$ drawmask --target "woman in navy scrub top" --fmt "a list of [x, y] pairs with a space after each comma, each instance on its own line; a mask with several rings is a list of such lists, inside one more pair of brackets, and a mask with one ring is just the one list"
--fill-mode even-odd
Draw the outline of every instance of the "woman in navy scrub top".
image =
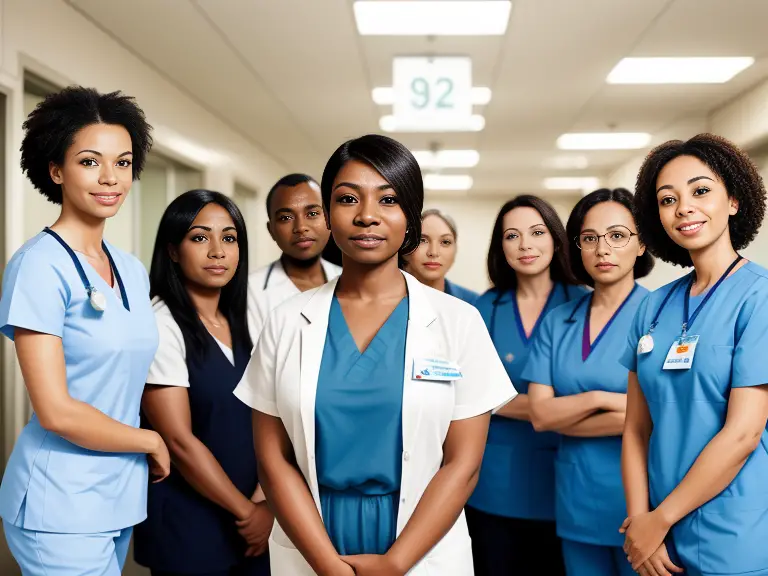
[[92, 89], [71, 87], [47, 97], [27, 118], [20, 162], [35, 188], [62, 209], [57, 221], [19, 248], [4, 271], [0, 319], [1, 333], [14, 340], [17, 357], [34, 412], [17, 441], [5, 471], [0, 492], [0, 514], [10, 550], [25, 576], [58, 576], [84, 573], [118, 576], [124, 564], [133, 526], [145, 518], [148, 467], [158, 481], [169, 474], [169, 454], [159, 434], [139, 428], [139, 408], [147, 372], [157, 347], [158, 336], [150, 304], [147, 272], [137, 259], [102, 239], [107, 218], [115, 216], [142, 170], [151, 142], [150, 127], [133, 99], [116, 92], [103, 95]]
[[154, 309], [160, 334], [160, 344], [148, 376], [142, 405], [147, 424], [160, 433], [169, 446], [174, 466], [166, 483], [150, 486], [147, 521], [136, 528], [135, 556], [138, 562], [150, 568], [154, 576], [188, 575], [213, 576], [268, 576], [269, 570], [266, 550], [273, 519], [258, 485], [250, 412], [232, 393], [247, 366], [252, 346], [246, 320], [248, 244], [245, 223], [237, 206], [221, 193], [195, 189], [179, 196], [168, 206], [159, 225], [150, 275]]
[[472, 540], [476, 574], [493, 576], [514, 573], [558, 575], [563, 573], [561, 546], [555, 532], [554, 515], [554, 460], [558, 439], [555, 434], [535, 432], [531, 424], [527, 392], [528, 382], [520, 377], [529, 352], [529, 344], [546, 314], [561, 304], [580, 297], [586, 292], [570, 272], [569, 246], [565, 229], [556, 212], [547, 202], [534, 196], [524, 195], [507, 202], [501, 209], [494, 225], [488, 257], [488, 272], [494, 287], [480, 297], [476, 304], [490, 332], [497, 351], [510, 377], [521, 394], [492, 417], [480, 479], [467, 507], [467, 514]]
[[624, 549], [639, 574], [665, 574], [682, 570], [689, 576], [748, 574], [752, 576], [768, 575], [768, 434], [765, 423], [768, 418], [768, 271], [738, 255], [756, 236], [765, 215], [766, 192], [756, 167], [735, 145], [718, 136], [702, 134], [687, 141], [669, 141], [651, 152], [640, 170], [634, 203], [641, 238], [656, 257], [671, 263], [695, 268], [690, 274], [652, 293], [638, 310], [622, 360], [630, 371], [626, 425], [623, 446], [623, 474], [629, 515], [621, 528], [626, 537]]
[[333, 154], [324, 171], [321, 188], [330, 229], [344, 257], [341, 277], [287, 301], [271, 313], [236, 395], [255, 409], [255, 439], [263, 488], [277, 521], [270, 540], [270, 560], [274, 576], [432, 576], [472, 576], [471, 546], [462, 509], [476, 484], [491, 411], [516, 395], [475, 307], [424, 285], [398, 268], [399, 257], [416, 249], [421, 238], [422, 180], [417, 161], [403, 145], [387, 137], [371, 135], [346, 142]]
[[473, 305], [479, 295], [474, 292], [450, 281], [445, 277], [453, 266], [457, 251], [457, 226], [451, 217], [436, 209], [429, 209], [422, 212], [422, 232], [421, 239], [418, 249], [405, 258], [407, 265], [406, 270], [412, 274], [420, 281], [428, 286], [456, 297]]
[[533, 426], [538, 430], [559, 432], [561, 440], [555, 464], [557, 533], [563, 539], [563, 553], [568, 576], [630, 576], [634, 573], [622, 549], [623, 539], [615, 527], [627, 516], [621, 477], [621, 440], [626, 408], [627, 369], [618, 362], [615, 344], [623, 341], [638, 308], [648, 291], [634, 283], [653, 269], [653, 259], [639, 242], [632, 213], [632, 195], [625, 189], [601, 189], [582, 198], [573, 209], [566, 228], [576, 247], [571, 253], [572, 270], [579, 279], [594, 287], [594, 292], [559, 307], [547, 316], [536, 336], [522, 377], [529, 382], [529, 399]]

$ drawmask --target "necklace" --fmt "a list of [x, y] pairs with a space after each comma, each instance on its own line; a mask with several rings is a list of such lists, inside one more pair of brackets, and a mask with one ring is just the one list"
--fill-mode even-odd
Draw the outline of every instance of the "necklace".
[[205, 318], [201, 315], [199, 313], [199, 317], [204, 324], [209, 324], [216, 328], [221, 328], [222, 324], [217, 323], [211, 320], [209, 320]]

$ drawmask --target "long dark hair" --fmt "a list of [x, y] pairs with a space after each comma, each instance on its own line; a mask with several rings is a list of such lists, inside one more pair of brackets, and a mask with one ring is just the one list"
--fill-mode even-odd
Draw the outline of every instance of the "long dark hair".
[[487, 260], [489, 278], [498, 291], [503, 292], [517, 289], [517, 276], [515, 272], [509, 265], [503, 250], [503, 220], [505, 215], [515, 208], [526, 207], [535, 209], [541, 216], [546, 226], [553, 238], [554, 246], [554, 252], [552, 261], [550, 265], [550, 276], [553, 281], [571, 285], [576, 285], [580, 283], [574, 276], [570, 268], [569, 259], [569, 247], [565, 227], [553, 207], [546, 201], [536, 196], [530, 195], [520, 195], [504, 204], [500, 210], [494, 225]]
[[202, 189], [196, 189], [184, 193], [171, 202], [166, 209], [159, 224], [150, 271], [150, 297], [158, 296], [165, 302], [183, 335], [188, 357], [198, 361], [202, 360], [211, 342], [206, 329], [200, 320], [186, 289], [183, 274], [179, 265], [171, 259], [169, 247], [180, 245], [198, 214], [207, 204], [214, 203], [224, 208], [232, 218], [237, 233], [239, 250], [239, 262], [233, 278], [221, 291], [219, 309], [228, 319], [232, 336], [233, 347], [242, 346], [248, 351], [252, 348], [252, 341], [248, 329], [247, 320], [248, 243], [245, 223], [241, 212], [233, 201], [221, 193]]
[[[573, 209], [566, 225], [566, 229], [568, 236], [575, 245], [578, 241], [578, 237], [581, 233], [582, 227], [587, 214], [594, 206], [606, 202], [614, 202], [624, 206], [631, 214], [633, 210], [633, 196], [627, 189], [621, 188], [612, 189], [604, 188], [593, 191], [582, 198]], [[574, 246], [570, 253], [571, 268], [575, 276], [585, 284], [594, 287], [594, 280], [585, 269], [578, 246]], [[653, 257], [647, 249], [642, 255], [637, 258], [634, 267], [634, 278], [638, 279], [646, 276], [652, 271], [655, 262]]]

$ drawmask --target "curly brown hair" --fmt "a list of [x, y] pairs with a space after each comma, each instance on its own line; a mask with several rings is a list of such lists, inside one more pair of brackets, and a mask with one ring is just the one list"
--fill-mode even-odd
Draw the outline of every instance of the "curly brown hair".
[[658, 175], [665, 165], [679, 156], [691, 156], [697, 158], [711, 169], [723, 183], [729, 196], [737, 200], [739, 207], [737, 214], [729, 218], [729, 231], [733, 248], [738, 251], [747, 247], [756, 236], [765, 215], [766, 191], [761, 177], [756, 167], [744, 151], [726, 139], [712, 134], [702, 133], [686, 141], [672, 140], [658, 146], [648, 154], [638, 174], [634, 202], [634, 214], [641, 241], [652, 254], [665, 262], [685, 267], [692, 266], [692, 261], [689, 252], [670, 239], [660, 221], [656, 189]]

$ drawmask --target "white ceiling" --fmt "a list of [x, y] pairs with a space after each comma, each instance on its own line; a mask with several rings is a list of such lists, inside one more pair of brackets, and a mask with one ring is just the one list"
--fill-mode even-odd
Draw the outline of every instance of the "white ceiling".
[[[560, 171], [543, 168], [543, 161], [563, 154], [554, 147], [557, 136], [568, 131], [643, 131], [659, 134], [686, 117], [703, 116], [768, 76], [767, 40], [768, 0], [514, 0], [507, 34], [502, 37], [453, 37], [423, 38], [359, 37], [349, 0], [133, 0], [129, 4], [102, 0], [68, 0], [70, 4], [231, 126], [290, 169], [320, 175], [326, 159], [343, 140], [379, 130], [378, 120], [390, 111], [371, 102], [372, 87], [391, 85], [392, 56], [414, 54], [463, 54], [473, 57], [473, 84], [493, 88], [493, 100], [479, 111], [486, 117], [486, 128], [478, 133], [438, 134], [391, 134], [413, 149], [425, 149], [433, 142], [445, 148], [477, 148], [481, 163], [470, 171], [476, 182], [471, 194], [509, 194], [540, 191], [543, 176], [604, 175], [634, 155], [630, 152], [588, 152], [588, 169]], [[626, 86], [605, 84], [605, 77], [621, 58], [629, 56], [754, 56], [756, 64], [724, 85]]]

